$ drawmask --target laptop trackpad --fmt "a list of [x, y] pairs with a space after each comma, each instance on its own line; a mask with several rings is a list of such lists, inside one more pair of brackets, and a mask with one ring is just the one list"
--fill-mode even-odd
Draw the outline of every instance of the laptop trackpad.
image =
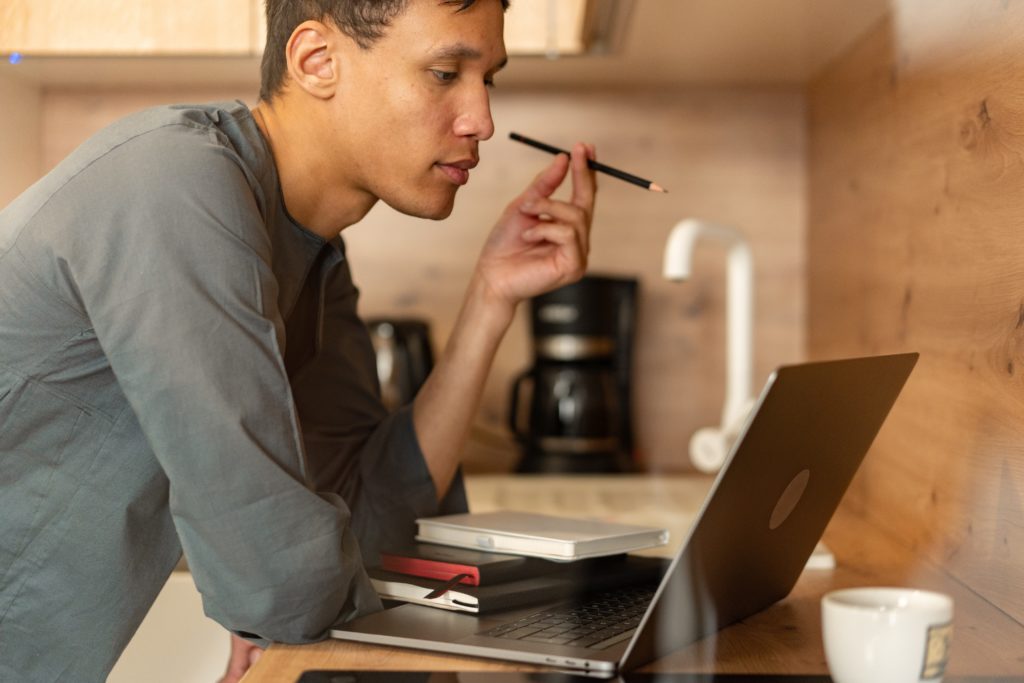
[[418, 605], [406, 604], [359, 618], [335, 630], [364, 633], [382, 633], [396, 637], [403, 637], [446, 642], [453, 642], [476, 633], [480, 627], [480, 619], [473, 615]]

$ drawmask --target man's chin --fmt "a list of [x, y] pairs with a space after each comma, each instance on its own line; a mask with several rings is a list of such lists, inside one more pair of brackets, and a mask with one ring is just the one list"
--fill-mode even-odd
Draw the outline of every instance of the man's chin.
[[454, 202], [450, 202], [447, 206], [422, 217], [434, 220], [440, 220], [447, 219], [453, 211], [454, 207]]
[[434, 220], [442, 220], [448, 218], [451, 214], [454, 208], [455, 193], [450, 193], [452, 194], [442, 201], [437, 201], [438, 197], [432, 201], [407, 202], [399, 203], [385, 202], [392, 208], [404, 214], [419, 218]]

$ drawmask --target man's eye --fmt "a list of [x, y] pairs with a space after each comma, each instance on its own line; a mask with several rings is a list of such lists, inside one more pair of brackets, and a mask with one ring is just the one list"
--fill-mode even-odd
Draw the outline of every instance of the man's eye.
[[454, 81], [458, 74], [457, 72], [451, 71], [447, 71], [432, 69], [431, 72], [435, 77], [439, 81], [443, 83], [448, 83]]

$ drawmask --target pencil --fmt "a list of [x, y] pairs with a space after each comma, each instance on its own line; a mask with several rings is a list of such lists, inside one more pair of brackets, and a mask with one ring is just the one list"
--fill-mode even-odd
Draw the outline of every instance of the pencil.
[[[612, 176], [655, 192], [667, 193], [666, 189], [651, 181], [592, 160], [588, 160], [588, 167], [592, 169]], [[514, 132], [509, 135], [511, 139], [553, 154], [564, 154], [569, 155], [568, 151], [537, 141]]]

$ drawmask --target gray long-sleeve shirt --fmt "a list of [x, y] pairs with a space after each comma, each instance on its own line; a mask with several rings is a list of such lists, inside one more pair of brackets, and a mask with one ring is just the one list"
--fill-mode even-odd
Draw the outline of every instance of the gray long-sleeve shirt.
[[380, 607], [360, 559], [373, 560], [382, 544], [411, 538], [415, 517], [465, 509], [460, 481], [439, 506], [407, 409], [388, 416], [379, 400], [370, 341], [356, 313], [356, 295], [340, 239], [326, 242], [295, 223], [285, 212], [273, 160], [246, 106], [234, 104], [157, 108], [126, 118], [96, 135], [0, 213], [0, 680], [102, 680], [139, 624], [184, 549], [208, 615], [230, 629], [285, 643], [319, 640], [331, 624]]

